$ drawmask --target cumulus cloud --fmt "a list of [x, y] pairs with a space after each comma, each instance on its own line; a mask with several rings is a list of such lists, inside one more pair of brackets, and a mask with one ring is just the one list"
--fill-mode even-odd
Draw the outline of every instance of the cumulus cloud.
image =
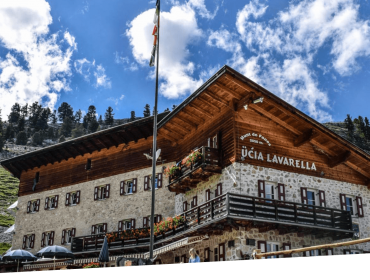
[[[232, 53], [228, 63], [250, 78], [259, 83], [292, 104], [308, 111], [311, 116], [321, 121], [331, 120], [331, 116], [327, 112], [330, 107], [327, 93], [320, 89], [316, 74], [313, 69], [314, 59], [320, 49], [329, 48], [328, 55], [332, 62], [324, 66], [316, 65], [326, 74], [334, 71], [343, 76], [350, 75], [359, 68], [357, 61], [360, 57], [370, 57], [370, 34], [369, 21], [359, 19], [359, 7], [354, 0], [306, 0], [298, 2], [294, 1], [290, 3], [287, 9], [278, 13], [275, 18], [268, 21], [262, 19], [269, 6], [257, 0], [252, 0], [238, 11], [235, 24], [237, 33], [231, 33], [223, 27], [219, 30], [210, 32], [208, 38], [207, 45]], [[252, 54], [247, 59], [244, 50], [245, 46]]]
[[102, 86], [100, 87], [111, 88], [111, 83], [110, 79], [106, 76], [104, 67], [101, 66], [103, 65], [99, 65], [96, 67], [96, 71], [94, 73], [95, 79], [96, 77], [96, 82], [95, 86], [97, 87]]
[[189, 5], [197, 10], [199, 15], [204, 18], [209, 19], [214, 19], [218, 11], [219, 7], [217, 6], [214, 12], [212, 13], [206, 8], [205, 1], [203, 0], [189, 0], [188, 5]]
[[111, 87], [111, 83], [110, 79], [105, 73], [105, 68], [100, 64], [101, 65], [96, 65], [94, 59], [92, 62], [86, 59], [87, 58], [82, 58], [84, 59], [75, 60], [74, 65], [76, 72], [83, 76], [85, 80], [85, 81], [89, 82], [93, 81], [93, 86], [97, 88], [98, 87], [112, 88]]
[[[159, 72], [161, 81], [160, 86], [160, 93], [169, 98], [178, 98], [192, 92], [200, 86], [204, 81], [200, 78], [194, 78], [195, 64], [189, 60], [190, 52], [188, 46], [201, 38], [203, 34], [202, 30], [198, 26], [196, 17], [196, 13], [193, 8], [188, 2], [182, 5], [177, 4], [171, 8], [170, 12], [161, 12], [160, 51], [160, 63]], [[130, 22], [126, 34], [129, 39], [134, 58], [139, 65], [148, 67], [153, 43], [153, 36], [151, 36], [153, 29], [153, 22], [154, 8], [142, 13]], [[155, 78], [153, 70], [150, 75], [150, 78]]]
[[23, 104], [28, 103], [44, 101], [43, 105], [53, 108], [57, 101], [59, 92], [63, 90], [70, 90], [69, 85], [69, 77], [71, 73], [70, 63], [73, 52], [77, 47], [74, 37], [68, 32], [66, 32], [60, 36], [60, 32], [55, 34], [50, 35], [48, 26], [52, 23], [52, 18], [50, 14], [50, 6], [46, 1], [42, 0], [28, 1], [15, 0], [13, 1], [0, 1], [0, 40], [2, 47], [8, 50], [6, 56], [0, 59], [0, 94], [1, 100], [7, 100], [0, 104], [2, 110], [3, 116], [9, 114], [11, 106], [16, 102]]

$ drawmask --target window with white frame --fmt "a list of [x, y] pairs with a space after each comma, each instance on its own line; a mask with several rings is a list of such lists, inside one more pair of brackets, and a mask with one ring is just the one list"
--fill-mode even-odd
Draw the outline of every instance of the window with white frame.
[[103, 185], [95, 187], [94, 192], [94, 200], [103, 200], [109, 198], [110, 192], [110, 186], [108, 183], [107, 185]]
[[50, 246], [54, 245], [54, 231], [50, 231], [46, 232], [43, 232], [42, 234], [41, 243], [41, 247]]
[[[275, 252], [280, 251], [279, 247], [279, 243], [273, 242], [266, 242], [266, 252]], [[267, 257], [268, 259], [271, 258], [279, 258], [282, 256], [271, 256]]]
[[51, 196], [46, 198], [45, 201], [45, 210], [49, 210], [56, 209], [58, 206], [59, 195], [54, 195], [56, 196]]
[[315, 250], [305, 251], [304, 254], [304, 256], [308, 257], [312, 256], [310, 257], [315, 256], [320, 256], [321, 254], [321, 250], [317, 249]]
[[68, 206], [74, 206], [78, 204], [79, 204], [80, 200], [80, 191], [73, 191], [75, 192], [66, 193], [66, 200], [65, 205]]
[[64, 229], [62, 232], [62, 239], [61, 243], [62, 245], [66, 244], [70, 244], [72, 242], [72, 238], [76, 236], [75, 235], [76, 229], [74, 228], [70, 228], [68, 229]]
[[266, 182], [265, 185], [265, 198], [271, 199], [275, 199], [274, 188], [275, 190], [275, 185], [271, 183]]
[[[146, 216], [148, 217], [143, 217], [143, 228], [151, 227], [150, 226], [150, 216]], [[154, 224], [158, 223], [162, 221], [162, 215], [158, 214], [155, 214], [154, 217]]]
[[94, 225], [93, 225], [91, 229], [91, 234], [99, 234], [106, 233], [107, 231], [107, 223], [102, 223]]
[[343, 252], [345, 254], [362, 254], [362, 251], [361, 250], [351, 249], [344, 249]]
[[362, 197], [343, 194], [340, 194], [340, 198], [341, 210], [347, 211], [350, 212], [351, 215], [359, 217], [364, 217], [364, 214], [362, 201]]
[[36, 200], [28, 201], [27, 206], [27, 213], [35, 213], [39, 211], [40, 199], [38, 199]]
[[121, 180], [120, 187], [120, 195], [132, 195], [130, 194], [136, 193], [137, 185], [137, 178], [136, 178], [128, 180], [122, 181]]
[[119, 220], [118, 229], [120, 231], [132, 229], [135, 229], [135, 219], [128, 219], [120, 221]]
[[34, 248], [34, 244], [35, 234], [30, 234], [28, 235], [24, 235], [23, 240], [22, 250], [23, 249], [30, 249]]
[[317, 206], [326, 207], [325, 194], [325, 192], [321, 190], [311, 189], [302, 187], [301, 190], [301, 199], [303, 204], [311, 205], [313, 206]]
[[[152, 188], [152, 176], [150, 175], [144, 177], [144, 191], [153, 189]], [[154, 181], [155, 189], [162, 188], [162, 173], [157, 173]]]

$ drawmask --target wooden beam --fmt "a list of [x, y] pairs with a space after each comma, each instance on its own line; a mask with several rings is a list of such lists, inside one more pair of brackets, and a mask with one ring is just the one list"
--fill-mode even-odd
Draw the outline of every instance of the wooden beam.
[[104, 146], [104, 148], [109, 149], [109, 145], [108, 147], [105, 142], [99, 137], [97, 138], [95, 138], [100, 144]]
[[148, 137], [148, 135], [138, 126], [136, 127], [139, 132], [142, 136], [143, 139], [144, 137], [145, 141]]
[[71, 151], [67, 145], [66, 147], [63, 148], [68, 152], [66, 153], [69, 153], [73, 158], [74, 159], [75, 159], [77, 155], [76, 155], [73, 153]]
[[29, 170], [28, 169], [28, 166], [27, 166], [21, 161], [19, 161], [17, 162], [20, 167], [25, 171]]
[[75, 152], [76, 150], [77, 154], [83, 156], [83, 153], [74, 145], [70, 145], [69, 148], [72, 148]]
[[54, 150], [54, 152], [56, 152], [58, 156], [59, 156], [63, 159], [67, 161], [68, 159], [68, 157], [64, 156], [61, 152], [60, 154], [60, 150]]
[[169, 121], [166, 125], [171, 127], [172, 125], [173, 129], [175, 129], [181, 131], [183, 134], [184, 132], [184, 136], [190, 133], [189, 132], [189, 131], [185, 129], [181, 126], [173, 122]]
[[189, 109], [186, 107], [182, 109], [182, 112], [193, 118], [200, 120], [200, 121], [197, 122], [200, 123], [205, 122], [206, 119], [203, 116], [195, 115], [191, 112], [187, 111]]
[[359, 173], [367, 178], [369, 178], [370, 180], [370, 174], [357, 166], [354, 164], [348, 161], [347, 160], [344, 164], [355, 171]]
[[318, 136], [314, 129], [309, 129], [295, 139], [294, 141], [294, 145], [295, 147], [299, 147], [308, 142], [317, 136]]
[[108, 134], [104, 135], [108, 138], [111, 143], [113, 143], [116, 148], [118, 147], [120, 143], [110, 135]]
[[13, 168], [13, 169], [17, 171], [15, 172], [19, 172], [17, 173], [21, 174], [21, 170], [20, 170], [15, 166], [12, 164], [10, 164], [11, 168]]
[[209, 117], [210, 118], [212, 118], [214, 115], [208, 112], [203, 109], [199, 108], [200, 107], [194, 104], [188, 104], [188, 106], [196, 111], [201, 114], [203, 114]]
[[[179, 120], [181, 119], [175, 118], [174, 118], [170, 120], [171, 123], [182, 128], [183, 129], [188, 133], [190, 133], [192, 131], [193, 127], [187, 123], [182, 121], [180, 123]], [[190, 126], [190, 128], [187, 127]]]
[[47, 153], [43, 153], [43, 154], [38, 155], [42, 157], [46, 160], [47, 164], [46, 165], [49, 163], [51, 163], [53, 166], [54, 162], [47, 157]]
[[239, 86], [245, 90], [250, 91], [254, 91], [256, 90], [251, 87], [245, 84], [241, 81], [235, 78], [228, 74], [226, 74], [222, 77], [224, 77], [229, 81], [237, 85], [238, 86]]
[[89, 140], [88, 142], [97, 150], [98, 150], [99, 153], [101, 150], [101, 148], [97, 146], [93, 140]]
[[58, 161], [59, 162], [58, 158], [57, 158], [53, 155], [51, 151], [50, 151], [46, 154], [50, 155], [50, 156], [53, 160], [54, 162]]
[[219, 82], [215, 82], [217, 83], [213, 84], [225, 92], [232, 95], [234, 97], [238, 99], [240, 99], [240, 95], [242, 95], [235, 92], [235, 91], [227, 87]]
[[60, 155], [61, 154], [56, 155], [55, 152], [57, 150], [52, 150], [54, 151], [49, 151], [49, 153], [57, 159], [58, 163], [60, 163], [62, 161], [63, 157], [59, 157]]
[[346, 151], [339, 155], [330, 159], [329, 166], [331, 168], [333, 168], [347, 161], [351, 154], [351, 152], [347, 150], [348, 151]]
[[215, 105], [208, 100], [207, 100], [203, 97], [200, 95], [199, 97], [198, 95], [198, 100], [207, 104], [208, 105], [209, 105], [219, 112], [221, 111], [221, 108]]
[[32, 158], [38, 163], [38, 168], [40, 168], [43, 164], [44, 163], [40, 162], [40, 160], [36, 157]]
[[[170, 135], [168, 134], [163, 130], [160, 132], [163, 132], [159, 135], [161, 136], [173, 142], [173, 143], [177, 143], [178, 141], [178, 140], [174, 138]], [[161, 127], [159, 131], [162, 129]]]
[[174, 135], [179, 137], [178, 138], [182, 139], [184, 135], [179, 134], [177, 131], [171, 131], [164, 126], [160, 128], [163, 129], [163, 130], [168, 132], [170, 134], [176, 134]]
[[189, 120], [184, 120], [184, 118], [178, 114], [173, 118], [176, 118], [189, 125], [195, 128], [196, 130], [198, 127], [198, 125]]
[[228, 105], [227, 101], [223, 100], [222, 98], [217, 96], [216, 94], [209, 91], [210, 90], [207, 90], [203, 91], [203, 93], [204, 94], [217, 101], [218, 102], [223, 105], [228, 106]]
[[141, 129], [137, 126], [136, 128], [135, 126], [136, 130], [136, 131], [138, 135], [138, 140], [141, 139], [145, 138], [145, 136]]
[[248, 94], [239, 100], [238, 101], [236, 107], [237, 105], [237, 111], [244, 109], [244, 105], [248, 105], [252, 103], [253, 101], [252, 94]]
[[83, 142], [78, 143], [83, 147], [84, 150], [85, 148], [85, 152], [86, 151], [90, 154], [92, 154], [93, 150], [89, 149]]
[[125, 138], [127, 137], [125, 137], [121, 134], [125, 131], [122, 132], [120, 131], [115, 134], [121, 139], [119, 140], [123, 141], [126, 145], [129, 141]]

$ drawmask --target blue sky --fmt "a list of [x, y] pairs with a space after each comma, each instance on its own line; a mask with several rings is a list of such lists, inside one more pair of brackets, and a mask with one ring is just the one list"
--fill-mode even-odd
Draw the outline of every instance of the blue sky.
[[[348, 113], [355, 118], [359, 115], [370, 117], [368, 112], [370, 80], [370, 1], [342, 0], [281, 1], [193, 0], [183, 1], [161, 0], [160, 88], [159, 107], [160, 112], [181, 102], [201, 85], [221, 67], [226, 64], [232, 67], [319, 121], [342, 121]], [[76, 110], [86, 111], [90, 104], [96, 105], [98, 114], [103, 114], [109, 105], [113, 107], [116, 118], [129, 117], [132, 110], [141, 117], [146, 103], [154, 105], [154, 69], [148, 66], [153, 39], [152, 32], [155, 1], [142, 0], [130, 1], [115, 0], [105, 1], [51, 0], [17, 1], [0, 1], [0, 106], [3, 118], [7, 117], [12, 104], [38, 101], [55, 110], [63, 102], [68, 102]]]

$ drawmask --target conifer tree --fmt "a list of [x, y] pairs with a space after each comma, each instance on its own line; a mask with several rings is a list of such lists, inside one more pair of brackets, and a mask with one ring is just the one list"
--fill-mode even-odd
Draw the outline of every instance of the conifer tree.
[[43, 140], [42, 135], [40, 131], [38, 131], [34, 133], [32, 137], [32, 144], [35, 146], [42, 145]]
[[369, 120], [366, 116], [364, 120], [365, 126], [365, 136], [368, 141], [370, 141], [370, 125]]
[[21, 113], [21, 108], [19, 104], [17, 103], [16, 103], [11, 107], [11, 111], [8, 117], [8, 122], [12, 124], [17, 124], [19, 120]]
[[19, 145], [26, 145], [27, 143], [27, 135], [25, 131], [20, 131], [17, 135], [16, 140], [16, 144]]
[[36, 128], [34, 129], [39, 130], [37, 127], [37, 123], [40, 116], [42, 112], [42, 106], [37, 103], [39, 102], [35, 101], [29, 108], [29, 123], [31, 128]]
[[130, 121], [134, 121], [136, 117], [135, 115], [135, 111], [131, 111], [131, 114]]
[[82, 118], [82, 112], [80, 108], [78, 111], [76, 111], [74, 118], [76, 124], [80, 123], [80, 122]]
[[74, 118], [73, 109], [67, 102], [63, 102], [58, 109], [58, 117], [60, 121], [62, 121], [67, 117], [71, 120], [75, 119]]
[[105, 124], [110, 126], [113, 125], [114, 121], [114, 113], [111, 112], [113, 112], [113, 108], [109, 106], [106, 111], [105, 113], [105, 117], [104, 118]]
[[99, 125], [103, 125], [104, 122], [102, 118], [102, 115], [100, 115], [98, 121]]
[[345, 124], [347, 129], [349, 138], [352, 139], [354, 138], [354, 133], [355, 127], [353, 122], [352, 119], [348, 113], [347, 116], [345, 120], [344, 121]]
[[28, 117], [28, 103], [25, 104], [25, 105], [21, 107], [21, 115], [24, 119]]
[[148, 104], [146, 104], [144, 108], [144, 112], [143, 113], [144, 117], [149, 117], [150, 115], [150, 105]]
[[65, 117], [63, 121], [63, 123], [60, 129], [60, 134], [66, 136], [64, 137], [68, 137], [72, 134], [71, 133], [73, 127], [73, 123], [72, 121], [69, 117]]
[[56, 124], [57, 120], [57, 114], [55, 109], [53, 112], [54, 113], [51, 113], [49, 118], [52, 124]]
[[25, 120], [23, 114], [19, 119], [17, 128], [19, 132], [22, 131], [26, 130], [25, 129]]

